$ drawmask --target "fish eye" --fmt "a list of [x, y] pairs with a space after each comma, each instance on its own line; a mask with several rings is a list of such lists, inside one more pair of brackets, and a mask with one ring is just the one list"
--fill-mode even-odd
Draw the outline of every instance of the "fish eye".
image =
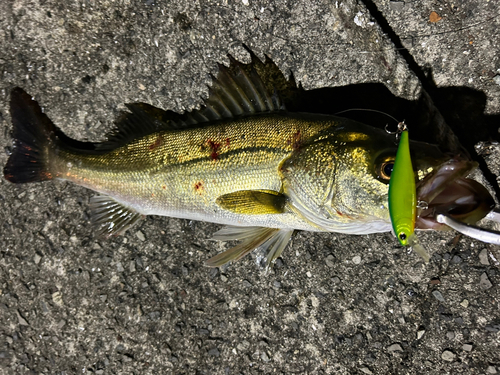
[[403, 232], [402, 231], [399, 235], [399, 239], [402, 241], [406, 240], [407, 237], [405, 233]]
[[378, 165], [377, 170], [377, 175], [379, 179], [383, 182], [388, 182], [390, 179], [393, 170], [394, 164], [394, 160], [395, 159], [391, 158], [383, 161]]
[[383, 163], [382, 169], [383, 173], [390, 178], [391, 175], [393, 170], [394, 164], [393, 162]]

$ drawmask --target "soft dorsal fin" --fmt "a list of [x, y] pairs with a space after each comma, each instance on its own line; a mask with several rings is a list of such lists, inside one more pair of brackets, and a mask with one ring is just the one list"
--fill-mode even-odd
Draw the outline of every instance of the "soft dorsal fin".
[[229, 67], [219, 64], [217, 77], [212, 76], [212, 83], [209, 89], [209, 97], [204, 100], [204, 104], [201, 108], [182, 114], [163, 110], [144, 103], [127, 104], [128, 112], [124, 112], [115, 122], [115, 128], [108, 136], [108, 140], [99, 145], [98, 149], [103, 150], [112, 149], [126, 144], [134, 140], [158, 131], [171, 131], [201, 126], [219, 120], [228, 119], [262, 113], [283, 110], [284, 106], [282, 97], [286, 99], [295, 94], [298, 89], [293, 77], [286, 79], [277, 66], [267, 56], [263, 63], [251, 50], [244, 46], [250, 54], [251, 62], [247, 64], [240, 63], [229, 55], [230, 63]]
[[170, 129], [173, 115], [178, 115], [169, 111], [165, 111], [145, 103], [135, 103], [131, 104], [125, 104], [129, 112], [122, 112], [120, 116], [115, 122], [115, 127], [108, 135], [107, 141], [101, 143], [96, 147], [100, 150], [106, 150], [115, 148], [126, 144], [136, 139], [153, 133], [159, 131]]

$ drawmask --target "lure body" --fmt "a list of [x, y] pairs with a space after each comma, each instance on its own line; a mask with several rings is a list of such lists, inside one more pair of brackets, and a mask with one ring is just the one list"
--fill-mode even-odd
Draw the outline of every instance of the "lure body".
[[410, 245], [409, 241], [414, 232], [415, 226], [417, 200], [415, 178], [410, 153], [408, 130], [402, 132], [389, 184], [389, 191], [388, 195], [390, 216], [394, 232], [400, 243], [405, 246]]

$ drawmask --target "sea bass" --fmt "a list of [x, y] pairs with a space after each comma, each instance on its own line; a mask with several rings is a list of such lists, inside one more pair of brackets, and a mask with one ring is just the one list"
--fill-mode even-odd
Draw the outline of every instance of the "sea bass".
[[[4, 169], [4, 178], [16, 184], [54, 179], [67, 180], [101, 193], [91, 199], [92, 220], [105, 236], [121, 234], [145, 215], [161, 215], [229, 225], [213, 235], [218, 240], [241, 240], [240, 244], [210, 259], [208, 265], [217, 266], [239, 259], [257, 247], [268, 249], [267, 265], [271, 264], [281, 253], [295, 230], [320, 231], [365, 234], [391, 231], [391, 224], [388, 207], [388, 185], [397, 148], [394, 137], [379, 129], [341, 117], [326, 115], [286, 112], [281, 97], [282, 83], [270, 79], [269, 69], [275, 69], [267, 59], [264, 64], [252, 53], [252, 62], [244, 65], [231, 58], [231, 67], [219, 66], [218, 77], [214, 78], [209, 97], [201, 109], [177, 116], [145, 104], [130, 104], [107, 141], [99, 144], [79, 142], [68, 138], [54, 125], [30, 96], [20, 88], [12, 89], [10, 106], [13, 125], [13, 151]], [[411, 152], [420, 198], [426, 200], [428, 207], [418, 214], [416, 229], [447, 229], [447, 225], [436, 221], [436, 212], [466, 223], [474, 223], [490, 212], [494, 201], [482, 185], [465, 177], [477, 164], [462, 158], [445, 156], [434, 146], [412, 141]]]

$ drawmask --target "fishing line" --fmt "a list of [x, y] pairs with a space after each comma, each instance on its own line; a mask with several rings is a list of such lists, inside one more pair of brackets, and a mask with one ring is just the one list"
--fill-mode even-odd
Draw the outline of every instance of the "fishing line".
[[[362, 1], [369, 13], [377, 22], [384, 33], [388, 35], [389, 39], [393, 45], [386, 48], [380, 48], [371, 50], [351, 51], [355, 53], [375, 53], [390, 50], [394, 50], [400, 52], [412, 48], [403, 46], [401, 40], [407, 40], [450, 34], [478, 27], [491, 21], [499, 17], [499, 15], [493, 15], [481, 21], [468, 25], [459, 28], [414, 35], [398, 36], [378, 9], [373, 9], [373, 4], [369, 0]], [[259, 29], [263, 34], [267, 34], [277, 39], [279, 39], [291, 45], [327, 47], [344, 47], [346, 46], [353, 47], [352, 42], [339, 42], [337, 41], [328, 43], [308, 42], [292, 39], [273, 31], [277, 28], [271, 24], [267, 29], [261, 28], [261, 19], [254, 15], [253, 18], [257, 25], [248, 31], [248, 37], [255, 39], [255, 34]], [[222, 5], [216, 5], [213, 7], [204, 7], [208, 14], [210, 9], [219, 8], [235, 13], [244, 18], [249, 19], [250, 13], [258, 14], [258, 10], [252, 10], [245, 12]], [[226, 26], [230, 26], [230, 21], [217, 12], [214, 12]], [[322, 34], [310, 35], [311, 39], [319, 38]], [[400, 41], [397, 44], [391, 37], [393, 35]], [[293, 26], [300, 26], [300, 24], [294, 24]], [[381, 23], [386, 25], [382, 27]]]
[[395, 118], [389, 114], [385, 112], [373, 109], [357, 108], [352, 108], [337, 112], [336, 111], [335, 115], [351, 111], [362, 111], [373, 112], [381, 114], [386, 116], [390, 118], [396, 122], [397, 123], [399, 123], [399, 121]]
[[401, 121], [399, 121], [395, 118], [389, 114], [385, 112], [373, 109], [357, 108], [350, 108], [352, 109], [348, 109], [335, 113], [335, 115], [341, 114], [346, 112], [355, 111], [360, 111], [373, 112], [381, 114], [386, 116], [390, 118], [397, 123], [397, 127], [396, 131], [391, 131], [389, 130], [389, 126], [387, 123], [384, 128], [387, 134], [396, 135], [396, 139], [398, 140], [400, 135], [403, 131], [407, 130], [407, 125], [405, 124], [405, 120]]

